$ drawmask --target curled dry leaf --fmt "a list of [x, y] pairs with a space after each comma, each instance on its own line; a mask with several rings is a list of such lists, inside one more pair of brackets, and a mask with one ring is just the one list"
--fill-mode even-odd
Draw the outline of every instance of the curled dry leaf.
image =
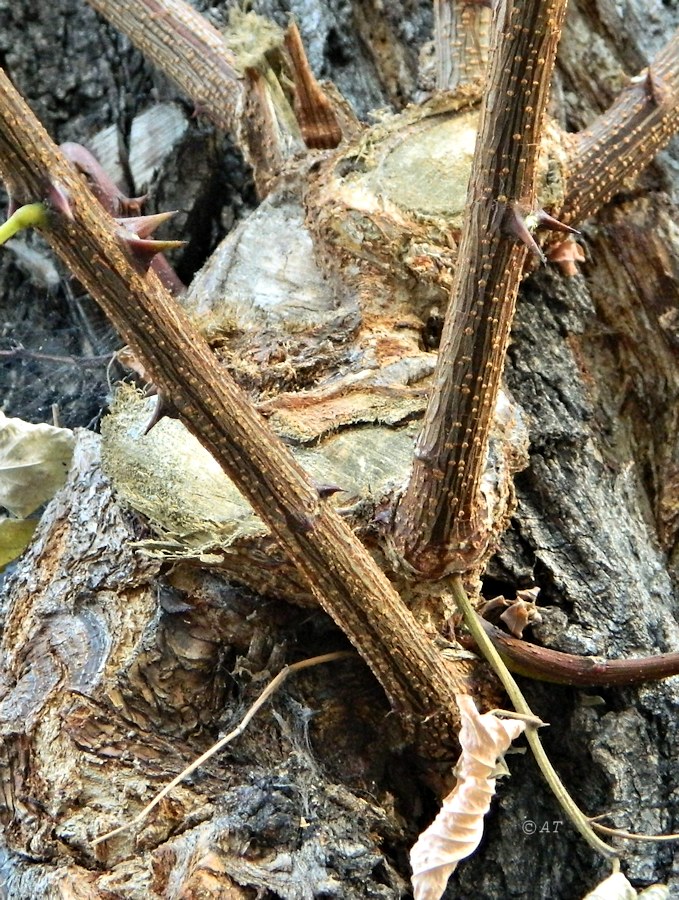
[[528, 625], [541, 622], [542, 618], [534, 602], [526, 601], [518, 597], [499, 618], [503, 621], [512, 635], [517, 638], [523, 638], [523, 632]]
[[52, 496], [64, 484], [72, 455], [74, 443], [74, 436], [71, 430], [43, 424], [32, 424], [17, 418], [8, 418], [0, 411], [0, 504], [17, 517], [25, 518]]
[[461, 720], [460, 743], [462, 750], [456, 769], [457, 783], [453, 791], [444, 799], [442, 808], [435, 820], [420, 836], [411, 851], [412, 881], [415, 900], [439, 900], [445, 890], [448, 879], [460, 861], [470, 855], [477, 848], [483, 833], [483, 819], [490, 806], [497, 777], [506, 773], [502, 758], [510, 745], [525, 729], [526, 722], [500, 719], [491, 713], [479, 714], [471, 697], [467, 695], [457, 695]]
[[627, 879], [620, 871], [608, 877], [583, 898], [583, 900], [636, 900], [641, 897], [645, 900], [669, 900], [669, 888], [664, 885], [656, 884], [638, 893]]

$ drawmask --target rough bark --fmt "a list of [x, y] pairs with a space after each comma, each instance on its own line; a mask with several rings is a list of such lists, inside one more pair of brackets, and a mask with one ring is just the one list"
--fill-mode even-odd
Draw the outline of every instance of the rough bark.
[[[150, 538], [147, 524], [112, 500], [98, 466], [97, 437], [82, 435], [71, 481], [45, 514], [36, 543], [6, 585], [4, 730], [5, 876], [9, 896], [173, 896], [270, 897], [405, 897], [405, 846], [434, 811], [431, 796], [411, 779], [414, 760], [397, 752], [382, 695], [361, 665], [343, 663], [292, 682], [234, 747], [170, 800], [137, 836], [122, 836], [96, 862], [85, 841], [128, 816], [230, 724], [281, 662], [344, 645], [323, 614], [251, 594], [189, 563], [169, 565], [133, 553], [129, 540]], [[668, 152], [645, 174], [637, 192], [618, 196], [586, 229], [587, 260], [582, 275], [566, 280], [555, 270], [542, 269], [522, 286], [505, 375], [508, 386], [530, 421], [530, 465], [517, 479], [518, 509], [484, 583], [487, 594], [537, 582], [547, 611], [537, 637], [560, 650], [616, 656], [679, 649], [676, 623], [677, 339], [675, 308], [679, 287], [679, 249], [671, 191], [677, 166]], [[528, 686], [532, 707], [552, 724], [545, 740], [570, 787], [590, 813], [614, 809], [616, 824], [640, 831], [676, 831], [677, 679], [638, 690], [577, 691], [553, 686]], [[33, 6], [14, 1], [1, 47], [13, 76], [59, 139], [84, 137], [83, 126], [126, 123], [135, 104], [147, 105], [149, 84], [171, 91], [128, 47], [78, 2], [32, 19]], [[514, 757], [480, 852], [460, 869], [448, 897], [578, 897], [604, 867], [563, 824], [556, 832], [551, 823], [560, 817], [527, 758]], [[660, 3], [629, 4], [624, 16], [611, 4], [572, 4], [561, 50], [556, 98], [558, 117], [579, 127], [592, 120], [662, 43], [677, 15]], [[372, 4], [357, 4], [358, 50], [349, 42], [346, 3], [294, 5], [317, 74], [335, 79], [363, 109], [409, 96], [415, 83], [413, 38], [430, 12], [399, 3], [383, 17]], [[624, 845], [625, 870], [639, 885], [677, 877], [672, 845]], [[195, 152], [205, 160], [210, 139], [192, 122], [187, 139], [171, 153], [165, 170], [178, 170], [177, 157]], [[28, 76], [35, 45], [48, 57], [36, 82]], [[60, 37], [77, 32], [85, 34], [67, 63]], [[325, 339], [325, 366], [341, 363], [341, 344], [331, 347]], [[402, 41], [383, 68], [384, 38]], [[308, 347], [299, 349], [311, 384], [315, 372]], [[62, 85], [71, 84], [73, 106], [59, 100]], [[193, 184], [207, 196], [212, 174]], [[522, 825], [536, 821], [539, 833], [527, 836]], [[92, 23], [90, 32], [75, 27], [79, 16]], [[201, 234], [217, 233], [216, 215]]]

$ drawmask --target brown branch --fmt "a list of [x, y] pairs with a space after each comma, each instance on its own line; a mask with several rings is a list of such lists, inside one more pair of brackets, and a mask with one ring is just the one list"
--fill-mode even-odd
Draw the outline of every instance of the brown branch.
[[489, 541], [479, 489], [520, 279], [527, 250], [516, 238], [525, 214], [533, 210], [538, 145], [566, 0], [507, 0], [496, 7], [488, 84], [468, 192], [468, 202], [455, 277], [432, 392], [418, 442], [410, 481], [396, 513], [394, 535], [395, 547], [412, 568], [431, 577], [472, 566]]
[[89, 290], [140, 361], [166, 401], [227, 472], [288, 553], [321, 606], [335, 619], [376, 675], [410, 732], [419, 728], [419, 737], [428, 739], [428, 747], [454, 742], [458, 721], [454, 693], [462, 688], [371, 556], [317, 490], [289, 452], [217, 362], [203, 338], [194, 329], [185, 312], [164, 289], [153, 272], [146, 274], [116, 232], [116, 225], [90, 193], [5, 76], [0, 71], [0, 170], [16, 204], [48, 199], [53, 207], [44, 235], [76, 277]]
[[235, 54], [229, 49], [222, 34], [184, 0], [88, 0], [89, 4], [120, 31], [191, 99], [199, 113], [206, 115], [217, 127], [229, 133], [253, 169], [257, 189], [262, 197], [267, 193], [283, 162], [283, 154], [269, 131], [275, 132], [268, 99], [257, 84], [258, 73], [253, 70], [241, 75]]
[[481, 617], [476, 617], [510, 671], [535, 679], [576, 686], [619, 686], [634, 685], [679, 674], [679, 653], [672, 652], [645, 657], [637, 657], [626, 659], [607, 659], [600, 657], [574, 655], [543, 647], [510, 636]]
[[476, 0], [434, 0], [434, 40], [436, 63], [436, 90], [453, 90], [459, 86], [476, 82], [480, 87], [485, 80], [488, 58], [489, 35], [491, 14], [490, 3]]
[[188, 4], [177, 0], [88, 0], [89, 4], [127, 37], [150, 60], [177, 83], [201, 112], [209, 116], [216, 125], [238, 138], [245, 99], [245, 82], [238, 73], [234, 55], [228, 48], [221, 34], [200, 14]]
[[623, 187], [625, 181], [636, 177], [653, 159], [679, 129], [679, 30], [656, 57], [647, 69], [626, 88], [608, 110], [598, 118], [585, 130], [573, 136], [573, 143], [567, 164], [566, 194], [560, 217], [567, 222], [579, 222], [592, 215]]

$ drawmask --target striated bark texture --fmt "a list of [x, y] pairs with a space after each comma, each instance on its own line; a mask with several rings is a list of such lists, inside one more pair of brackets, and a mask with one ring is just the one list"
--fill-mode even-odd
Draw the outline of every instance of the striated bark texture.
[[[132, 546], [161, 540], [156, 529], [113, 495], [100, 466], [99, 436], [81, 433], [70, 481], [45, 512], [35, 543], [3, 584], [2, 697], [2, 877], [8, 898], [58, 897], [407, 898], [406, 848], [436, 812], [433, 795], [415, 778], [423, 763], [401, 748], [384, 695], [360, 661], [336, 663], [292, 678], [242, 737], [167, 799], [142, 827], [92, 851], [87, 841], [135, 814], [152, 794], [234, 723], [283, 663], [347, 645], [323, 613], [237, 587], [195, 553], [184, 561], [147, 558]], [[622, 656], [679, 649], [677, 618], [678, 352], [679, 247], [676, 200], [678, 163], [670, 147], [628, 192], [620, 194], [584, 228], [587, 260], [576, 278], [543, 267], [521, 285], [504, 381], [529, 422], [530, 464], [516, 479], [517, 511], [483, 581], [486, 596], [538, 583], [544, 622], [533, 633], [546, 645], [570, 652]], [[638, 689], [576, 690], [554, 685], [526, 685], [529, 702], [550, 725], [544, 736], [547, 749], [576, 797], [590, 814], [611, 810], [617, 826], [644, 832], [677, 831], [677, 678]], [[188, 121], [187, 103], [81, 1], [69, 0], [54, 10], [27, 2], [0, 0], [0, 50], [9, 73], [57, 139], [87, 139], [106, 126], [116, 125], [130, 150], [132, 116], [160, 100], [176, 102]], [[480, 852], [460, 867], [445, 897], [579, 898], [606, 870], [564, 823], [528, 757], [512, 756]], [[416, 50], [432, 34], [430, 3], [300, 3], [255, 3], [281, 24], [294, 11], [316, 75], [334, 80], [362, 114], [382, 104], [402, 105], [416, 90]], [[583, 128], [603, 110], [679, 24], [676, 11], [656, 0], [616, 5], [579, 0], [569, 6], [551, 111], [562, 123]], [[248, 175], [225, 141], [193, 119], [181, 139], [168, 150], [151, 185], [152, 201], [183, 210], [172, 235], [193, 237], [183, 262], [186, 278], [255, 201]], [[253, 342], [264, 350], [247, 355], [248, 331], [234, 332], [221, 357], [276, 418], [286, 411], [274, 398], [276, 382], [291, 391], [297, 379], [280, 347], [291, 353], [303, 387], [334, 366], [349, 373], [356, 362], [343, 338], [357, 329], [354, 285], [349, 277], [327, 304], [327, 318], [317, 333], [319, 351], [293, 331], [276, 342], [252, 304]], [[20, 274], [16, 256], [2, 253], [3, 338], [63, 353], [100, 352], [115, 342], [83, 300], [71, 303], [63, 274], [49, 290]], [[104, 372], [15, 360], [3, 370], [3, 409], [46, 421], [51, 401], [25, 385], [49, 383], [53, 396], [72, 395], [63, 412], [68, 424], [88, 424], [107, 390]], [[660, 879], [679, 891], [675, 845], [625, 844], [623, 869], [639, 887]], [[324, 278], [311, 268], [279, 264], [294, 291], [323, 289]], [[263, 589], [285, 565], [267, 550], [251, 580]], [[251, 290], [255, 272], [231, 245], [228, 270]], [[305, 267], [311, 256], [307, 233], [296, 245], [291, 224], [282, 229]], [[360, 352], [383, 363], [392, 349], [378, 336]], [[369, 435], [377, 417], [366, 399], [360, 425]], [[280, 214], [285, 205], [276, 200], [258, 211], [262, 234], [270, 210]], [[213, 4], [213, 21], [225, 19], [226, 4]], [[89, 345], [79, 335], [82, 316], [90, 326]], [[378, 496], [361, 502], [379, 512]], [[313, 441], [297, 431], [285, 440]], [[44, 262], [48, 251], [31, 241]]]

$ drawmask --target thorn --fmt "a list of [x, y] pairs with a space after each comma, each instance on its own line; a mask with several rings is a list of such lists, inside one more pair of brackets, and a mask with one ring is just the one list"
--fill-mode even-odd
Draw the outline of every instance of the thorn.
[[533, 216], [536, 221], [536, 228], [544, 228], [560, 232], [579, 235], [581, 232], [557, 220], [542, 209], [539, 209]]
[[144, 272], [148, 271], [154, 258], [157, 254], [165, 251], [182, 247], [187, 243], [184, 241], [157, 241], [139, 237], [135, 234], [122, 229], [118, 229], [118, 236], [127, 246], [134, 259]]
[[524, 217], [520, 211], [517, 203], [512, 203], [507, 210], [504, 220], [506, 230], [516, 238], [527, 246], [529, 250], [541, 260], [545, 264], [546, 259], [541, 249], [533, 237], [527, 224], [530, 220], [530, 216]]
[[320, 498], [325, 499], [338, 492], [345, 492], [345, 490], [335, 484], [328, 484], [313, 482]]
[[156, 404], [149, 420], [142, 433], [142, 436], [146, 436], [164, 417], [173, 418], [178, 418], [178, 414], [176, 409], [170, 402], [165, 399], [161, 393], [157, 393]]
[[311, 516], [301, 512], [300, 513], [292, 511], [285, 514], [287, 527], [294, 533], [301, 534], [306, 534], [313, 530], [315, 524]]
[[[117, 218], [116, 220], [125, 234], [125, 239], [129, 240], [127, 233], [144, 241], [155, 229], [175, 215], [177, 211], [167, 211], [160, 213], [141, 216]], [[162, 255], [154, 255], [150, 261], [150, 266], [156, 273], [166, 289], [175, 295], [181, 294], [186, 288], [167, 261]], [[146, 242], [153, 244], [162, 242]], [[149, 265], [145, 265], [147, 270]]]
[[115, 219], [124, 229], [133, 233], [142, 239], [148, 237], [161, 225], [175, 215], [177, 211], [168, 211], [155, 214], [129, 217], [119, 217]]
[[650, 64], [646, 71], [646, 76], [644, 80], [644, 87], [648, 96], [657, 107], [661, 107], [668, 98], [669, 92], [664, 79], [654, 73]]
[[50, 207], [58, 213], [73, 221], [74, 218], [67, 191], [58, 184], [53, 182], [49, 186], [45, 200]]
[[9, 219], [16, 211], [19, 207], [15, 199], [14, 199], [11, 194], [8, 197], [7, 219]]

